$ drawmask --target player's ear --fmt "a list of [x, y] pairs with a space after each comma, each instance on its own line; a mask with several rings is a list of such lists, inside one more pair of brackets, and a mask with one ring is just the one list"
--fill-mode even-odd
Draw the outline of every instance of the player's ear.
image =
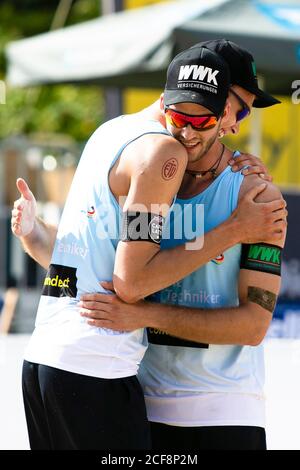
[[163, 113], [164, 111], [164, 94], [163, 92], [160, 96], [160, 109]]
[[226, 127], [226, 125], [228, 125], [230, 118], [231, 107], [231, 103], [230, 103], [229, 99], [227, 99], [223, 113], [221, 123], [222, 121], [222, 127]]

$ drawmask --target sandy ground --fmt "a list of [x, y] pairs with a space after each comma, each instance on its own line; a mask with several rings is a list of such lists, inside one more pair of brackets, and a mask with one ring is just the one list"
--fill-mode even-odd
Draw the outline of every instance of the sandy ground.
[[[298, 430], [300, 418], [300, 340], [269, 339], [265, 342], [266, 360], [266, 385], [265, 390], [267, 398], [267, 424], [268, 446], [269, 450], [300, 450], [300, 435]], [[22, 404], [20, 379], [22, 363], [22, 355], [29, 337], [25, 335], [8, 335], [0, 338], [0, 450], [21, 450], [29, 448], [24, 414]]]
[[21, 380], [22, 358], [23, 352], [30, 336], [26, 335], [9, 335], [0, 337], [0, 432], [0, 450], [18, 450], [29, 449], [29, 445], [27, 435], [25, 417], [23, 407], [21, 389]]

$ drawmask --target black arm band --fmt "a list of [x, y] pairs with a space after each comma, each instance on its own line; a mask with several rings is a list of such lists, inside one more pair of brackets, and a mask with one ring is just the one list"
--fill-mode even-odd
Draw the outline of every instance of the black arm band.
[[124, 241], [145, 241], [152, 242], [156, 244], [160, 244], [162, 237], [162, 230], [164, 222], [164, 217], [160, 215], [149, 213], [129, 211], [123, 213], [122, 223], [121, 240]]
[[281, 260], [282, 248], [275, 245], [268, 244], [262, 243], [256, 244], [242, 244], [242, 251], [240, 267], [241, 269], [245, 269], [263, 272], [273, 274], [280, 276], [281, 274]]

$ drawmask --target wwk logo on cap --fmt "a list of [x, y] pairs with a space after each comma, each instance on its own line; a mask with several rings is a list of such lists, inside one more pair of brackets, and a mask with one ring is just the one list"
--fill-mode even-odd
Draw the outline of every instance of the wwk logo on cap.
[[211, 86], [215, 86], [218, 87], [218, 83], [216, 77], [220, 70], [213, 70], [208, 67], [204, 67], [203, 65], [197, 66], [199, 65], [184, 65], [186, 66], [181, 66], [179, 72], [178, 81], [198, 81], [204, 83], [204, 81]]

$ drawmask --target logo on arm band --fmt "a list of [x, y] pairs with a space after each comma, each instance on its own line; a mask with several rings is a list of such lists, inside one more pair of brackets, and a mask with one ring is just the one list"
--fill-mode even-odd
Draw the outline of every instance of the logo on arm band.
[[148, 241], [152, 242], [156, 244], [160, 244], [162, 237], [162, 230], [164, 221], [164, 217], [160, 215], [150, 213], [142, 212], [126, 211], [128, 212], [123, 212], [122, 224], [121, 239], [123, 241]]
[[281, 274], [281, 257], [282, 249], [275, 245], [262, 243], [258, 244], [254, 244], [250, 245], [246, 244], [242, 244], [242, 248], [241, 261], [240, 268], [268, 273], [280, 276]]

